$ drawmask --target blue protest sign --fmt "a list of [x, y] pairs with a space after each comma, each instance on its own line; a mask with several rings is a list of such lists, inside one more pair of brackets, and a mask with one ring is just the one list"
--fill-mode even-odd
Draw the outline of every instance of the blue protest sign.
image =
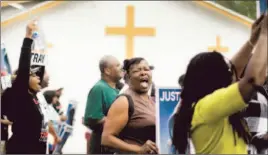
[[157, 121], [156, 124], [157, 132], [156, 130], [157, 136], [157, 145], [159, 148], [159, 153], [162, 154], [171, 154], [175, 151], [171, 144], [171, 140], [173, 124], [172, 122], [173, 120], [172, 118], [174, 111], [178, 105], [180, 98], [181, 89], [172, 87], [165, 87], [161, 88], [157, 88], [156, 91], [156, 117]]

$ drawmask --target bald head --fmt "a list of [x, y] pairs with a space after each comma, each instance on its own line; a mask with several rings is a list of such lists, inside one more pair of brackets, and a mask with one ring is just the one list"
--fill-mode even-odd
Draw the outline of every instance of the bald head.
[[117, 61], [117, 59], [113, 56], [109, 55], [105, 55], [107, 56], [102, 57], [100, 61], [99, 62], [99, 68], [101, 73], [104, 73], [106, 68], [108, 68], [111, 64], [113, 61]]
[[102, 75], [103, 76], [105, 76], [116, 82], [122, 78], [122, 72], [120, 62], [115, 57], [110, 55], [105, 55], [107, 56], [102, 57], [100, 61], [99, 62], [99, 68]]

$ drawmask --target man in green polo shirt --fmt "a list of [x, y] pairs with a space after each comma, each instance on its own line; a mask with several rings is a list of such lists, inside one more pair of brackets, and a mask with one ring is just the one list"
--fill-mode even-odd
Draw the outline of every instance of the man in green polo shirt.
[[92, 130], [92, 134], [90, 140], [90, 154], [100, 154], [101, 152], [101, 137], [103, 126], [103, 124], [105, 121], [106, 116], [111, 105], [116, 98], [119, 93], [119, 89], [116, 89], [116, 85], [122, 77], [123, 75], [122, 68], [119, 61], [114, 57], [112, 56], [105, 56], [99, 61], [99, 66], [101, 74], [101, 80], [98, 81], [93, 87], [90, 91], [88, 95], [86, 109], [85, 108], [84, 124]]

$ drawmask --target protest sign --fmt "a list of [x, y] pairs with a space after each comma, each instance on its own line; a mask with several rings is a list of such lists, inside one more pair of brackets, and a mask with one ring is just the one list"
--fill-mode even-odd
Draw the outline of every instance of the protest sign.
[[174, 111], [180, 100], [180, 97], [181, 89], [172, 87], [162, 87], [156, 89], [156, 117], [157, 123], [156, 121], [157, 144], [159, 151], [160, 154], [173, 154], [175, 150], [174, 149], [171, 144], [171, 139], [173, 127], [173, 120], [172, 118]]

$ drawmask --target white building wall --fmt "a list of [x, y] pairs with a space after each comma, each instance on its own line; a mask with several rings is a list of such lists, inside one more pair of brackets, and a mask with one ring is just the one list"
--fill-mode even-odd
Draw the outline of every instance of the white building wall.
[[[216, 36], [220, 35], [222, 39], [222, 46], [229, 46], [229, 53], [223, 54], [230, 58], [236, 52], [249, 37], [249, 29], [245, 26], [224, 16], [212, 11], [206, 9], [192, 2], [174, 1], [150, 1], [146, 2], [136, 1], [122, 1], [118, 2], [112, 1], [82, 1], [78, 2], [67, 2], [42, 14], [41, 18], [42, 22], [42, 27], [45, 33], [47, 41], [53, 44], [53, 48], [49, 49], [49, 64], [47, 68], [51, 76], [50, 87], [65, 86], [64, 95], [62, 98], [62, 102], [66, 103], [69, 98], [75, 98], [80, 102], [76, 119], [75, 130], [72, 137], [68, 141], [64, 149], [66, 153], [86, 153], [86, 145], [84, 135], [85, 129], [81, 124], [81, 118], [84, 114], [86, 100], [89, 90], [99, 78], [98, 62], [101, 57], [106, 54], [110, 54], [115, 56], [122, 62], [125, 56], [125, 37], [121, 36], [105, 36], [105, 26], [124, 26], [126, 21], [126, 5], [133, 5], [135, 8], [135, 25], [141, 27], [154, 27], [156, 30], [156, 37], [135, 37], [135, 41], [134, 46], [135, 56], [145, 57], [149, 62], [155, 66], [153, 78], [157, 86], [177, 86], [177, 80], [179, 76], [185, 72], [189, 60], [195, 55], [200, 52], [207, 51], [208, 46], [212, 46], [216, 45]], [[25, 32], [25, 28], [27, 21], [13, 24], [7, 28], [1, 29], [1, 38], [3, 38], [7, 48], [13, 69], [17, 66], [22, 42]]]

